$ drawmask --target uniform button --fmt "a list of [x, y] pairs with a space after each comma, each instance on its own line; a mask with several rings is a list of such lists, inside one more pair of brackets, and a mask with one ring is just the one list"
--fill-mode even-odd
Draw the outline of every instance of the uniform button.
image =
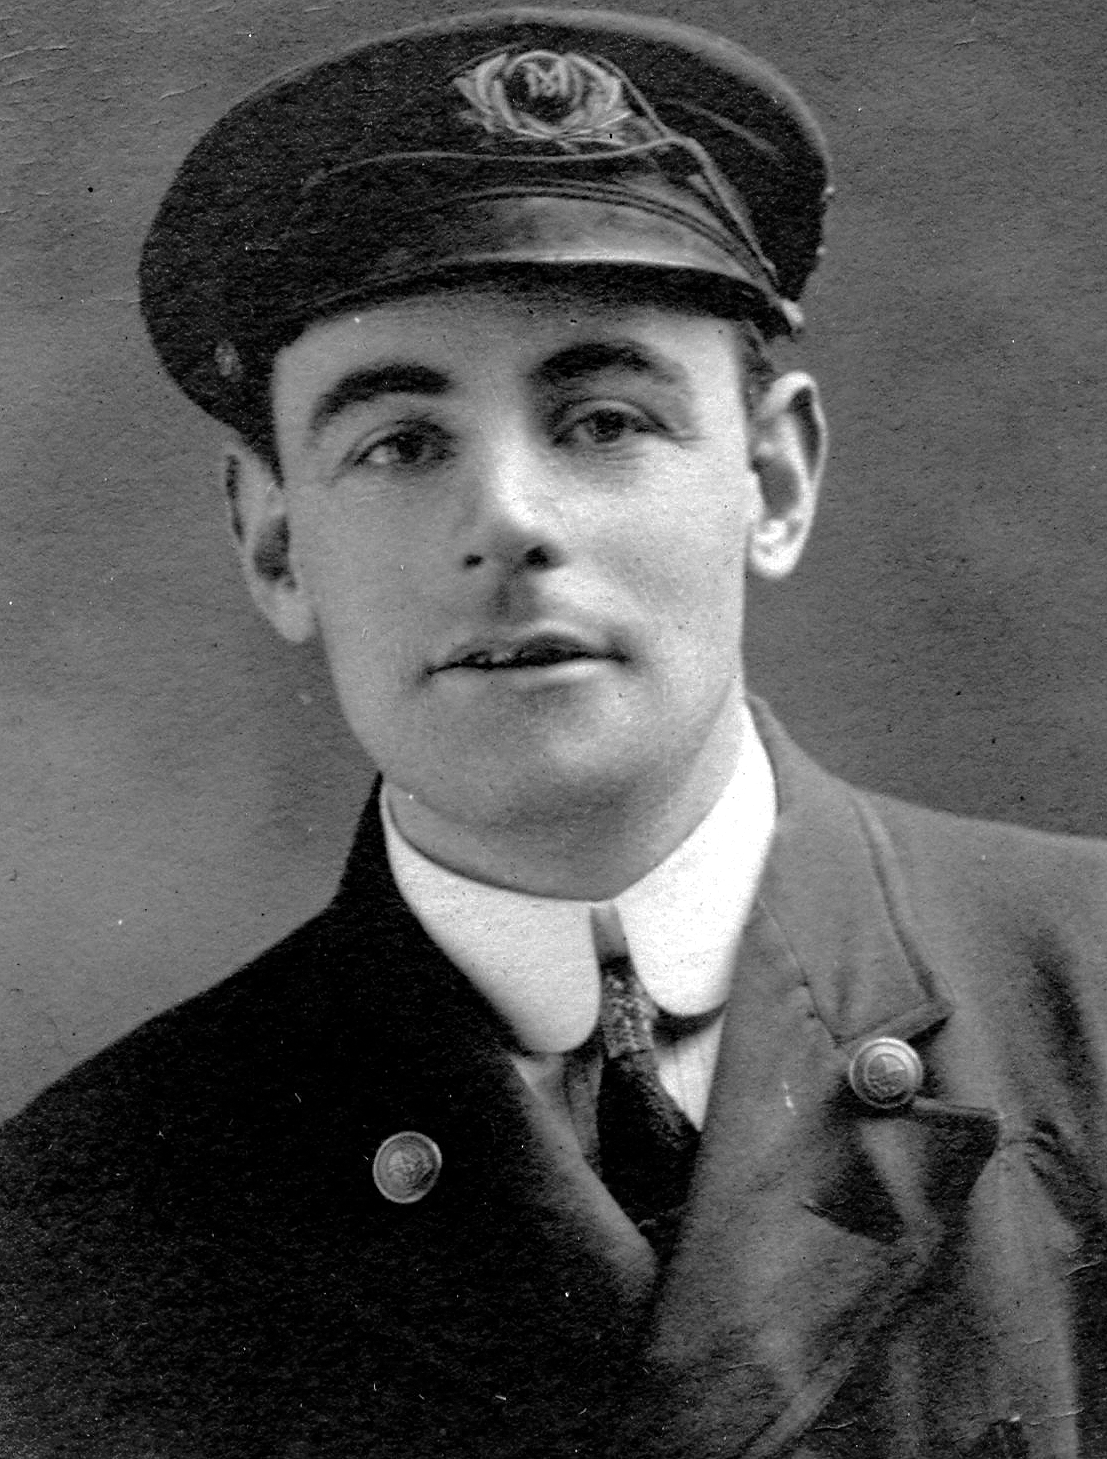
[[848, 1073], [849, 1083], [854, 1092], [865, 1104], [878, 1109], [890, 1109], [909, 1103], [921, 1088], [924, 1070], [920, 1057], [911, 1045], [900, 1039], [882, 1037], [869, 1040], [861, 1045], [851, 1060]]
[[382, 1196], [395, 1203], [410, 1204], [422, 1200], [436, 1184], [442, 1167], [442, 1155], [436, 1143], [427, 1135], [414, 1131], [402, 1131], [387, 1138], [377, 1150], [372, 1167], [374, 1181]]

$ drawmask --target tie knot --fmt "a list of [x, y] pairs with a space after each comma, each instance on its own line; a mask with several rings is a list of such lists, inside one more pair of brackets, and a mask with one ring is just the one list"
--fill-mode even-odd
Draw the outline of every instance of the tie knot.
[[608, 1058], [617, 1058], [623, 1055], [649, 1053], [655, 1048], [654, 1027], [658, 1011], [656, 1005], [639, 980], [628, 959], [607, 961], [601, 968], [602, 986], [600, 1020], [605, 1050]]
[[658, 1009], [639, 979], [631, 961], [620, 919], [614, 904], [592, 907], [593, 936], [601, 977], [600, 1024], [605, 1053], [608, 1059], [651, 1052], [655, 1048], [654, 1029]]

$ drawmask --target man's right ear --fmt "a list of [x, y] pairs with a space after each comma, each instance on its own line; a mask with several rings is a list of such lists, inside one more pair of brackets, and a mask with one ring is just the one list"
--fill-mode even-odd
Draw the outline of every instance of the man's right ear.
[[243, 443], [228, 444], [223, 455], [223, 481], [234, 545], [253, 601], [281, 636], [292, 643], [303, 643], [314, 635], [316, 624], [312, 600], [295, 566], [285, 492], [272, 468]]

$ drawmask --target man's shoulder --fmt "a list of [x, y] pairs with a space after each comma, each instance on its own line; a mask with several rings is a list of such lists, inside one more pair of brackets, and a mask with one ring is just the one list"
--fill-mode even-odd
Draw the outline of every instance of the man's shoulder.
[[186, 1130], [216, 1120], [233, 1121], [245, 1105], [265, 1102], [278, 1084], [284, 1089], [328, 1057], [333, 1023], [344, 1018], [333, 1007], [341, 989], [373, 974], [367, 947], [356, 970], [352, 967], [349, 932], [333, 904], [226, 977], [137, 1026], [47, 1088], [0, 1130], [0, 1165], [75, 1160], [84, 1168], [104, 1159], [110, 1149], [118, 1159], [143, 1159], [150, 1144]]
[[973, 967], [977, 976], [1013, 978], [1019, 965], [1052, 969], [1052, 975], [1073, 997], [1098, 995], [1107, 961], [1107, 840], [1051, 832], [999, 821], [968, 817], [916, 805], [884, 794], [852, 790], [854, 804], [869, 838], [879, 875], [896, 881], [899, 899], [929, 943], [945, 947], [948, 955]]
[[1053, 876], [1098, 878], [1107, 874], [1107, 839], [1042, 830], [1016, 823], [978, 817], [932, 808], [881, 792], [850, 787], [860, 809], [883, 829], [900, 856], [916, 862], [939, 857], [944, 864], [976, 865], [994, 877], [1024, 874], [1036, 883]]
[[753, 700], [759, 730], [770, 753], [785, 818], [794, 815], [801, 837], [832, 822], [840, 822], [848, 836], [859, 822], [882, 868], [893, 862], [901, 873], [956, 890], [979, 892], [985, 886], [1001, 896], [1016, 888], [1052, 896], [1059, 885], [1070, 888], [1063, 904], [1069, 905], [1077, 888], [1086, 887], [1107, 912], [1107, 839], [1075, 836], [937, 809], [844, 781], [811, 758], [785, 732], [764, 704]]

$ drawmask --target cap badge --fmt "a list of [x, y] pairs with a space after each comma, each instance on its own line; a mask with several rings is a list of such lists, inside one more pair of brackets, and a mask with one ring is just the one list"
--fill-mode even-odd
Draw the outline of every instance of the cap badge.
[[623, 147], [637, 139], [628, 133], [627, 124], [638, 120], [626, 100], [622, 76], [595, 59], [572, 53], [533, 50], [518, 54], [504, 51], [485, 59], [453, 81], [470, 106], [460, 114], [464, 120], [482, 127], [490, 136], [509, 136], [532, 142], [552, 143], [571, 151], [586, 143]]

